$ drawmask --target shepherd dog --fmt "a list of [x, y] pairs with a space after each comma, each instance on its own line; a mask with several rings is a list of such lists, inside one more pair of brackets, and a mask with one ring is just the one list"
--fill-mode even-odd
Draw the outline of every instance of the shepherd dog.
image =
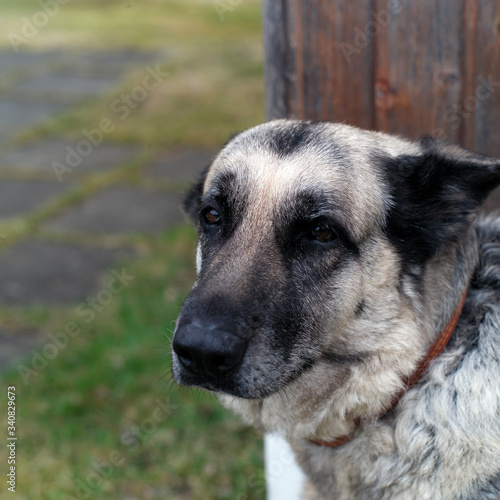
[[233, 136], [187, 194], [183, 206], [198, 229], [197, 278], [180, 311], [173, 338], [172, 373], [178, 384], [199, 387], [216, 394], [222, 404], [265, 433], [278, 433], [288, 441], [307, 479], [302, 498], [329, 500], [459, 500], [500, 499], [500, 218], [483, 215], [481, 207], [490, 192], [500, 183], [500, 161], [429, 136], [416, 141], [336, 123], [276, 119]]

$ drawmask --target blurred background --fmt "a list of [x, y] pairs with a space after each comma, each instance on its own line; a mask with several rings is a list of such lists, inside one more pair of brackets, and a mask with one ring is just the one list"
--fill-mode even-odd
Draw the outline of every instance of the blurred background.
[[[179, 209], [183, 191], [231, 134], [264, 120], [261, 4], [256, 0], [15, 0], [0, 0], [0, 339], [1, 415], [7, 416], [7, 388], [13, 386], [16, 394], [16, 499], [255, 499], [264, 497], [261, 437], [219, 406], [209, 395], [176, 387], [170, 377], [170, 341], [177, 312], [194, 279], [194, 233]], [[1, 474], [8, 473], [6, 441], [0, 451]], [[0, 489], [0, 498], [9, 497], [5, 480]]]
[[[265, 495], [261, 437], [203, 392], [177, 388], [170, 376], [170, 343], [178, 309], [194, 280], [195, 234], [180, 210], [182, 193], [230, 136], [267, 118], [288, 116], [338, 121], [415, 137], [430, 133], [484, 153], [500, 155], [500, 2], [493, 0], [405, 2], [393, 0], [268, 0], [159, 0], [0, 0], [0, 375], [1, 381], [0, 412], [6, 435], [8, 391], [16, 395], [16, 494], [18, 499], [49, 500], [102, 499], [237, 500], [262, 499]], [[1, 474], [8, 472], [7, 437], [0, 448]], [[499, 189], [487, 201], [488, 210], [500, 208]], [[5, 481], [0, 488], [1, 499], [10, 494]], [[266, 103], [264, 97], [264, 58], [267, 78]]]

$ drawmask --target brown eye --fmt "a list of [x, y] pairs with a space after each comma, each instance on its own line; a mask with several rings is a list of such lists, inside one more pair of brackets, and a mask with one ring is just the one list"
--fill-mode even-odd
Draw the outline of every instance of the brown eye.
[[317, 224], [312, 231], [313, 237], [319, 242], [323, 243], [327, 243], [331, 242], [337, 238], [336, 233], [326, 226], [322, 224]]
[[202, 217], [204, 222], [209, 225], [215, 225], [220, 223], [221, 219], [220, 215], [219, 214], [214, 208], [209, 207], [203, 212]]

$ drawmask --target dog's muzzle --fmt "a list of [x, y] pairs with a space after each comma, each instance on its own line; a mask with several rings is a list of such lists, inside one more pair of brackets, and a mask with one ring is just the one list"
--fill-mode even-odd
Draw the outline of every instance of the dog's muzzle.
[[214, 326], [208, 326], [195, 322], [191, 322], [178, 327], [173, 340], [173, 349], [183, 367], [192, 374], [206, 376], [214, 378], [222, 377], [240, 366], [244, 357], [247, 347], [247, 342], [232, 333]]

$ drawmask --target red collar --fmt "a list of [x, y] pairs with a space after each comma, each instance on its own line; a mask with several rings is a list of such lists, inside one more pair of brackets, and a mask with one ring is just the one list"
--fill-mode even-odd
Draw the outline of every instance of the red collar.
[[[414, 373], [405, 379], [405, 388], [393, 398], [392, 402], [390, 407], [383, 411], [379, 418], [383, 416], [395, 407], [405, 392], [418, 382], [426, 371], [431, 361], [439, 356], [447, 344], [456, 328], [464, 306], [468, 290], [466, 289], [456, 310], [441, 334], [430, 347], [425, 358], [420, 363]], [[351, 440], [353, 436], [341, 436], [332, 441], [311, 441], [318, 445], [330, 447], [337, 447]]]

